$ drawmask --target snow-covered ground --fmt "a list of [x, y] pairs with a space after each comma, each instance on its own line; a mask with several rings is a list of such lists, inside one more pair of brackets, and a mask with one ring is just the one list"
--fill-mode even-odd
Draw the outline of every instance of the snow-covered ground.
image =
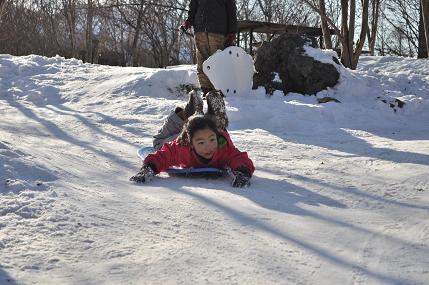
[[[163, 119], [174, 106], [184, 104], [187, 98], [179, 88], [181, 84], [196, 83], [195, 66], [181, 66], [165, 69], [126, 68], [91, 65], [58, 57], [23, 56], [0, 55], [0, 284], [428, 284], [429, 276], [429, 61], [394, 57], [362, 57], [358, 71], [341, 70], [341, 82], [335, 88], [318, 93], [318, 97], [334, 97], [342, 103], [317, 104], [316, 97], [297, 94], [283, 95], [279, 92], [268, 98], [260, 88], [247, 96], [226, 98], [232, 139], [239, 148], [248, 152], [257, 169], [249, 189], [233, 189], [226, 180], [185, 179], [161, 175], [149, 184], [136, 185], [127, 180], [141, 167], [136, 151], [140, 146], [151, 145], [151, 137], [161, 125]], [[395, 104], [394, 97], [406, 103], [403, 108], [390, 108], [389, 103]]]

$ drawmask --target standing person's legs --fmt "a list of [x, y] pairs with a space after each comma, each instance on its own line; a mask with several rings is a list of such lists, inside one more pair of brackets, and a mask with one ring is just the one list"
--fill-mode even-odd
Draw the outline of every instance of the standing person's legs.
[[197, 72], [198, 80], [200, 84], [202, 90], [203, 96], [208, 92], [215, 89], [210, 81], [203, 71], [203, 62], [218, 50], [222, 50], [224, 48], [225, 40], [225, 36], [220, 34], [208, 33], [203, 32], [195, 33], [195, 41], [197, 60]]

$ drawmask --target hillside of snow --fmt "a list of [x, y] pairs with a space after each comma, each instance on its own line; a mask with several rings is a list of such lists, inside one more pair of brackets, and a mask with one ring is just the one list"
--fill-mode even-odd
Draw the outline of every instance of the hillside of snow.
[[[230, 124], [231, 138], [239, 149], [248, 152], [256, 167], [250, 189], [237, 189], [230, 186], [228, 180], [186, 179], [161, 174], [148, 184], [134, 184], [127, 180], [140, 169], [141, 162], [135, 153], [139, 147], [151, 145], [151, 140], [172, 108], [188, 101], [183, 85], [197, 84], [196, 66], [179, 66], [163, 69], [113, 67], [85, 64], [75, 59], [49, 58], [34, 55], [19, 57], [1, 54], [0, 59], [0, 284], [377, 284], [428, 284], [429, 270], [429, 61], [395, 57], [362, 57], [357, 72], [341, 68], [340, 83], [334, 88], [317, 93], [317, 98], [334, 97], [342, 103], [318, 104], [316, 96], [275, 93], [269, 98], [261, 88], [245, 96], [225, 97]], [[405, 104], [401, 109], [396, 98]]]

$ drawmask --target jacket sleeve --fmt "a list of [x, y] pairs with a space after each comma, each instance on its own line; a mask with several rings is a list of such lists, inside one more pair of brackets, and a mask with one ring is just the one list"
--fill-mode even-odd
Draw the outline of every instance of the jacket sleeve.
[[226, 157], [226, 166], [231, 168], [232, 170], [236, 170], [240, 168], [245, 168], [250, 171], [249, 172], [250, 176], [252, 175], [255, 170], [255, 169], [254, 165], [252, 161], [248, 156], [247, 152], [242, 152], [236, 148], [232, 141], [228, 132], [226, 131], [225, 131], [220, 134], [226, 139], [227, 143], [224, 147], [225, 147]]
[[188, 16], [186, 21], [187, 21], [192, 25], [190, 26], [194, 26], [194, 22], [196, 13], [197, 12], [198, 4], [198, 0], [191, 0], [189, 7]]
[[226, 0], [227, 20], [228, 21], [227, 26], [228, 33], [237, 33], [237, 20], [236, 5], [236, 1], [234, 0]]
[[233, 170], [236, 170], [242, 168], [246, 168], [249, 172], [250, 176], [252, 175], [255, 170], [255, 168], [252, 161], [248, 156], [247, 152], [242, 152], [238, 150], [235, 146], [229, 144], [228, 149], [228, 160], [226, 164]]
[[144, 160], [144, 164], [147, 165], [151, 165], [155, 167], [154, 171], [156, 175], [157, 174], [161, 172], [165, 171], [171, 166], [175, 164], [176, 159], [176, 155], [175, 155], [177, 152], [175, 148], [179, 147], [178, 146], [172, 142], [169, 143], [165, 143], [160, 150], [159, 150], [154, 153], [147, 156]]

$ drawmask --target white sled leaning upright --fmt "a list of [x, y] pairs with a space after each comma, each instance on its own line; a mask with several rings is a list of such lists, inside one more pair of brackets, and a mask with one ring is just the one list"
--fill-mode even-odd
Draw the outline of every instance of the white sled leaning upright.
[[203, 70], [214, 86], [217, 90], [221, 90], [225, 96], [236, 95], [248, 95], [250, 92], [252, 87], [254, 68], [252, 57], [241, 48], [236, 46], [231, 46], [210, 56], [203, 64]]

